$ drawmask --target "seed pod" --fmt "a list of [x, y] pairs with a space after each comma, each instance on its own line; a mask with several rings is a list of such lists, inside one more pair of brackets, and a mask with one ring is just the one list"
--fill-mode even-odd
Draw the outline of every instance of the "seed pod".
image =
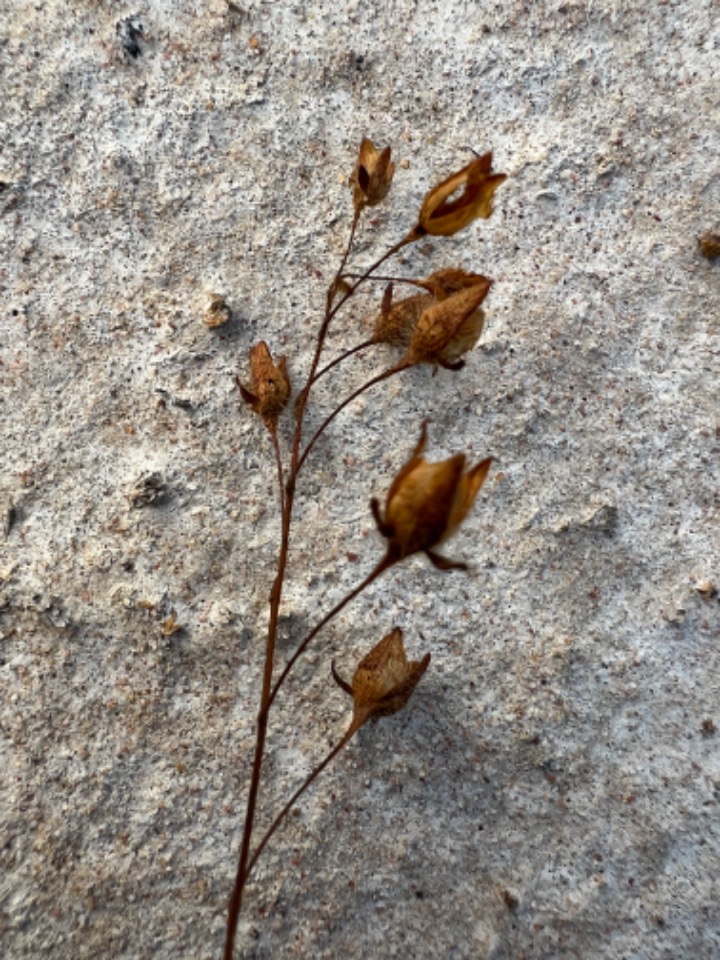
[[[488, 152], [437, 185], [427, 195], [421, 208], [415, 233], [419, 235], [427, 234], [449, 236], [459, 232], [477, 218], [489, 218], [493, 212], [492, 199], [496, 189], [506, 180], [506, 174], [492, 174], [492, 153]], [[461, 195], [452, 200], [453, 196], [462, 187]]]
[[250, 350], [251, 388], [247, 388], [238, 380], [238, 386], [244, 400], [260, 415], [271, 432], [276, 429], [278, 419], [290, 396], [291, 386], [287, 372], [286, 357], [281, 357], [275, 365], [268, 347], [264, 341], [260, 341]]
[[493, 283], [490, 279], [478, 275], [473, 283], [428, 306], [418, 320], [405, 359], [409, 365], [428, 363], [458, 370], [463, 364], [461, 357], [475, 345], [482, 331], [485, 313], [479, 308]]
[[427, 424], [423, 424], [420, 439], [411, 458], [398, 473], [389, 490], [383, 517], [376, 499], [370, 503], [379, 531], [388, 541], [388, 556], [395, 563], [417, 552], [424, 552], [438, 569], [465, 568], [465, 564], [448, 560], [435, 552], [434, 548], [448, 539], [455, 533], [468, 513], [487, 476], [493, 458], [485, 459], [469, 470], [465, 471], [466, 455], [459, 453], [439, 463], [427, 463], [423, 455], [427, 440]]
[[380, 151], [375, 147], [372, 141], [364, 137], [361, 144], [355, 169], [350, 179], [350, 185], [353, 190], [355, 207], [358, 214], [365, 206], [374, 206], [380, 203], [387, 195], [391, 187], [395, 166], [391, 159], [391, 148], [387, 147]]
[[396, 627], [365, 656], [356, 669], [351, 685], [346, 683], [333, 671], [333, 675], [340, 686], [352, 695], [354, 704], [352, 727], [355, 731], [369, 719], [376, 720], [383, 716], [394, 714], [404, 707], [431, 660], [429, 652], [419, 661], [408, 661], [403, 640], [402, 630]]

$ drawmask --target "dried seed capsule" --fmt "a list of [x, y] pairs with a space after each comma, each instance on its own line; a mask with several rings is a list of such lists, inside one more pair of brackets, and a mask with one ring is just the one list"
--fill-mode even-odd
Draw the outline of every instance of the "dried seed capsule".
[[340, 686], [352, 695], [354, 704], [352, 727], [356, 730], [369, 719], [375, 719], [396, 713], [404, 707], [431, 660], [429, 652], [419, 661], [408, 661], [403, 640], [402, 630], [396, 627], [375, 646], [359, 663], [350, 686], [333, 671], [333, 675]]
[[434, 552], [434, 548], [448, 539], [455, 533], [466, 516], [487, 476], [493, 458], [487, 458], [469, 470], [465, 471], [466, 455], [459, 453], [439, 463], [427, 463], [423, 455], [427, 440], [427, 425], [423, 424], [419, 442], [411, 458], [400, 471], [390, 487], [383, 517], [376, 499], [371, 505], [380, 532], [388, 541], [388, 556], [396, 562], [418, 552], [424, 552], [439, 569], [464, 568], [464, 564], [451, 561]]
[[371, 140], [364, 138], [361, 143], [358, 158], [354, 172], [350, 179], [350, 185], [353, 190], [355, 206], [358, 213], [366, 206], [374, 206], [380, 203], [387, 195], [391, 187], [395, 166], [391, 159], [391, 147], [386, 147], [381, 151], [377, 149]]
[[260, 341], [250, 350], [251, 388], [247, 388], [238, 380], [238, 386], [243, 398], [263, 419], [266, 425], [272, 432], [276, 427], [278, 418], [288, 401], [291, 391], [291, 385], [287, 372], [286, 357], [281, 357], [275, 365], [268, 347], [264, 341]]
[[[416, 232], [419, 236], [425, 234], [448, 236], [457, 233], [477, 218], [489, 218], [493, 212], [492, 199], [496, 189], [506, 180], [506, 174], [492, 174], [492, 153], [488, 152], [437, 185], [427, 195], [420, 210]], [[453, 199], [453, 195], [462, 188], [461, 195]]]

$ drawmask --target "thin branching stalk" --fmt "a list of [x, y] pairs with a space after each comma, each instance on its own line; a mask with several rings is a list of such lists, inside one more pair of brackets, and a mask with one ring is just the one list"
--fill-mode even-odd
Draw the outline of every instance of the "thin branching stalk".
[[320, 371], [316, 373], [313, 380], [313, 385], [323, 376], [336, 366], [348, 358], [372, 346], [376, 345], [377, 341], [374, 337], [349, 349], [335, 358], [323, 367]]
[[271, 436], [275, 457], [278, 478], [281, 518], [284, 514], [286, 499], [286, 493], [284, 475], [284, 469], [281, 451], [277, 432], [277, 428], [271, 431]]
[[245, 880], [247, 879], [264, 848], [292, 808], [295, 803], [347, 744], [357, 731], [357, 726], [351, 725], [339, 742], [335, 745], [321, 762], [313, 770], [299, 788], [295, 792], [276, 816], [258, 844], [248, 864]]
[[[341, 687], [353, 697], [353, 719], [347, 732], [284, 804], [253, 850], [252, 845], [271, 707], [291, 671], [318, 633], [384, 572], [403, 558], [422, 551], [441, 571], [464, 566], [438, 555], [434, 548], [452, 533], [469, 509], [487, 473], [491, 457], [465, 472], [462, 453], [438, 464], [426, 464], [422, 455], [427, 439], [425, 426], [412, 458], [402, 467], [389, 491], [384, 513], [374, 499], [371, 505], [381, 535], [388, 541], [384, 558], [311, 629], [275, 679], [275, 662], [280, 610], [288, 566], [294, 502], [298, 475], [319, 437], [346, 406], [371, 387], [417, 363], [428, 362], [460, 369], [458, 356], [473, 345], [481, 329], [482, 312], [476, 312], [490, 284], [470, 293], [449, 291], [422, 315], [406, 358], [358, 387], [329, 413], [303, 449], [303, 429], [311, 390], [316, 381], [349, 357], [378, 342], [377, 337], [362, 342], [318, 369], [333, 319], [367, 279], [375, 279], [380, 266], [406, 246], [426, 235], [451, 236], [476, 218], [490, 216], [492, 195], [505, 177], [492, 172], [492, 154], [485, 154], [430, 190], [420, 209], [416, 225], [362, 273], [345, 273], [362, 212], [386, 199], [395, 169], [389, 146], [381, 151], [367, 137], [362, 141], [352, 182], [354, 209], [348, 240], [335, 275], [327, 290], [325, 305], [306, 381], [295, 400], [295, 418], [285, 462], [278, 433], [278, 421], [292, 394], [284, 356], [276, 362], [264, 340], [250, 349], [251, 386], [237, 382], [243, 399], [260, 416], [271, 435], [279, 485], [280, 533], [276, 572], [269, 598], [269, 611], [252, 766], [240, 852], [229, 906], [223, 960], [232, 960], [246, 882], [264, 849], [290, 810], [368, 718], [387, 715], [401, 709], [429, 663], [430, 654], [412, 663], [406, 656], [399, 627], [382, 639], [359, 664], [351, 685], [341, 681]], [[401, 281], [424, 287], [422, 281]]]
[[354, 400], [373, 386], [408, 368], [409, 364], [401, 363], [388, 369], [372, 378], [356, 390], [339, 404], [325, 419], [306, 446], [298, 462], [295, 473], [297, 474], [303, 465], [316, 442], [325, 430], [338, 414]]
[[393, 561], [386, 556], [380, 562], [360, 584], [339, 601], [313, 629], [298, 646], [280, 675], [272, 690], [269, 703], [270, 706], [295, 663], [322, 628], [332, 619], [341, 612], [348, 603], [358, 596], [386, 570], [392, 565]]

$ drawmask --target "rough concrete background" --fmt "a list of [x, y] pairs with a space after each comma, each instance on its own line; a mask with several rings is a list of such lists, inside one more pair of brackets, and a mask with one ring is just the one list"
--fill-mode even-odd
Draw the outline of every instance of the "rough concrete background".
[[[218, 958], [247, 785], [269, 583], [278, 533], [270, 449], [260, 423], [240, 408], [233, 379], [258, 337], [287, 354], [296, 382], [306, 368], [327, 282], [346, 238], [351, 203], [346, 183], [362, 135], [393, 145], [399, 167], [391, 199], [361, 231], [355, 263], [364, 263], [407, 230], [428, 187], [487, 148], [509, 178], [497, 195], [496, 215], [452, 239], [422, 243], [393, 265], [408, 277], [457, 263], [495, 277], [485, 336], [460, 374], [417, 369], [356, 403], [330, 430], [301, 486], [280, 653], [283, 659], [317, 618], [369, 570], [382, 551], [366, 503], [384, 491], [429, 414], [432, 458], [458, 450], [497, 457], [491, 480], [447, 554], [472, 560], [470, 574], [440, 574], [419, 558], [390, 573], [319, 638], [283, 695], [272, 725], [264, 817], [278, 807], [349, 723], [348, 701], [328, 677], [331, 656], [344, 673], [394, 624], [402, 625], [411, 657], [432, 651], [433, 662], [406, 711], [362, 732], [271, 843], [250, 890], [237, 953], [246, 958], [712, 958], [720, 954], [720, 713], [719, 489], [720, 267], [699, 255], [697, 236], [720, 225], [720, 6], [714, 0], [486, 2], [154, 2], [133, 9], [120, 2], [1, 2], [0, 320], [4, 538], [0, 542], [1, 769], [0, 948], [5, 958]], [[310, 422], [389, 358], [381, 352], [350, 365], [318, 392]], [[330, 353], [363, 338], [369, 297], [334, 328]], [[209, 330], [203, 316], [212, 293], [222, 294], [234, 313], [230, 324]], [[148, 473], [159, 473], [156, 502], [144, 505], [135, 485]]]

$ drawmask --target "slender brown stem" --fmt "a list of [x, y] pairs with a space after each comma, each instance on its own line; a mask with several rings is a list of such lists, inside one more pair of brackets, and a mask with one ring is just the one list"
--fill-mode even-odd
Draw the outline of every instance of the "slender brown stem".
[[[379, 275], [374, 274], [371, 276], [367, 277], [368, 280], [389, 283], [403, 283], [415, 286], [425, 290], [428, 288], [420, 281], [410, 278]], [[343, 275], [353, 280], [364, 275], [350, 273]]]
[[376, 340], [372, 338], [357, 345], [346, 351], [334, 359], [314, 375], [313, 384], [333, 368], [344, 360], [355, 354], [360, 352], [376, 344]]
[[337, 744], [331, 750], [321, 763], [316, 766], [303, 783], [295, 792], [275, 818], [273, 822], [261, 839], [248, 864], [245, 878], [246, 882], [248, 877], [264, 848], [292, 807], [302, 795], [339, 753], [359, 728], [353, 723]]
[[270, 607], [260, 705], [257, 721], [255, 749], [240, 853], [234, 886], [229, 905], [224, 952], [224, 960], [232, 960], [237, 927], [241, 906], [259, 790], [267, 729], [279, 611], [288, 555], [290, 524], [292, 510], [293, 490], [286, 490], [283, 495], [282, 528], [277, 572], [270, 596]]
[[351, 249], [360, 213], [356, 210], [345, 252], [329, 293], [325, 316], [320, 332], [311, 374], [299, 401], [292, 446], [290, 476], [286, 484], [277, 434], [272, 437], [281, 488], [281, 536], [276, 577], [270, 595], [270, 607], [260, 703], [257, 721], [254, 756], [240, 853], [233, 890], [229, 903], [224, 952], [224, 960], [232, 960], [238, 922], [242, 901], [260, 784], [270, 705], [279, 612], [288, 558], [297, 459], [300, 446], [303, 418], [309, 392], [332, 314], [331, 293], [343, 270]]
[[[296, 416], [295, 445], [293, 451], [293, 467], [296, 468], [299, 452], [302, 430], [302, 424], [310, 388], [314, 380], [320, 357], [330, 323], [339, 310], [352, 296], [361, 284], [366, 280], [388, 259], [407, 245], [419, 239], [419, 235], [413, 230], [391, 247], [361, 275], [350, 289], [335, 305], [331, 307], [331, 299], [329, 295], [325, 318], [318, 336], [318, 341], [311, 369], [305, 386], [299, 395], [296, 408]], [[330, 290], [334, 289], [335, 284], [340, 277], [349, 252], [350, 244]], [[351, 233], [351, 241], [354, 234], [358, 217], [356, 212]], [[292, 473], [297, 473], [295, 468]]]
[[[302, 643], [273, 688], [272, 683], [280, 605], [288, 558], [291, 521], [305, 410], [329, 327], [334, 316], [362, 282], [388, 258], [419, 236], [415, 229], [392, 247], [358, 279], [351, 289], [333, 305], [333, 296], [352, 247], [360, 211], [355, 210], [349, 238], [340, 266], [328, 291], [325, 313], [318, 335], [314, 357], [305, 386], [298, 397], [296, 407], [289, 475], [282, 494], [281, 538], [276, 576], [270, 595], [270, 607], [260, 703], [257, 721], [254, 757], [241, 848], [233, 891], [230, 899], [223, 960], [233, 960], [234, 947], [244, 888], [247, 876], [251, 841], [258, 799], [270, 707], [290, 668], [322, 626], [383, 571], [389, 564], [386, 558], [357, 589], [350, 594], [325, 617]], [[274, 443], [280, 476], [284, 477], [278, 443]]]
[[286, 494], [284, 476], [284, 470], [277, 432], [276, 428], [271, 431], [273, 447], [274, 451], [278, 476], [281, 516], [284, 516], [286, 498]]
[[324, 431], [340, 412], [355, 399], [371, 387], [395, 374], [407, 369], [410, 365], [404, 362], [402, 362], [397, 365], [384, 371], [371, 379], [356, 390], [350, 395], [324, 420], [311, 439], [299, 459], [295, 472], [297, 474], [301, 468], [314, 445]]
[[281, 673], [272, 690], [268, 706], [271, 706], [282, 685], [295, 663], [321, 629], [343, 609], [348, 603], [362, 592], [396, 561], [387, 554], [361, 583], [349, 593], [319, 622], [299, 645]]
[[351, 249], [362, 209], [356, 208], [353, 217], [349, 238], [339, 267], [328, 290], [326, 302], [325, 315], [318, 334], [315, 352], [307, 380], [297, 399], [295, 415], [296, 420], [292, 458], [293, 468], [296, 462], [301, 440], [304, 415], [311, 387], [313, 383], [331, 320], [351, 294], [346, 292], [333, 307], [333, 299], [337, 286]]

